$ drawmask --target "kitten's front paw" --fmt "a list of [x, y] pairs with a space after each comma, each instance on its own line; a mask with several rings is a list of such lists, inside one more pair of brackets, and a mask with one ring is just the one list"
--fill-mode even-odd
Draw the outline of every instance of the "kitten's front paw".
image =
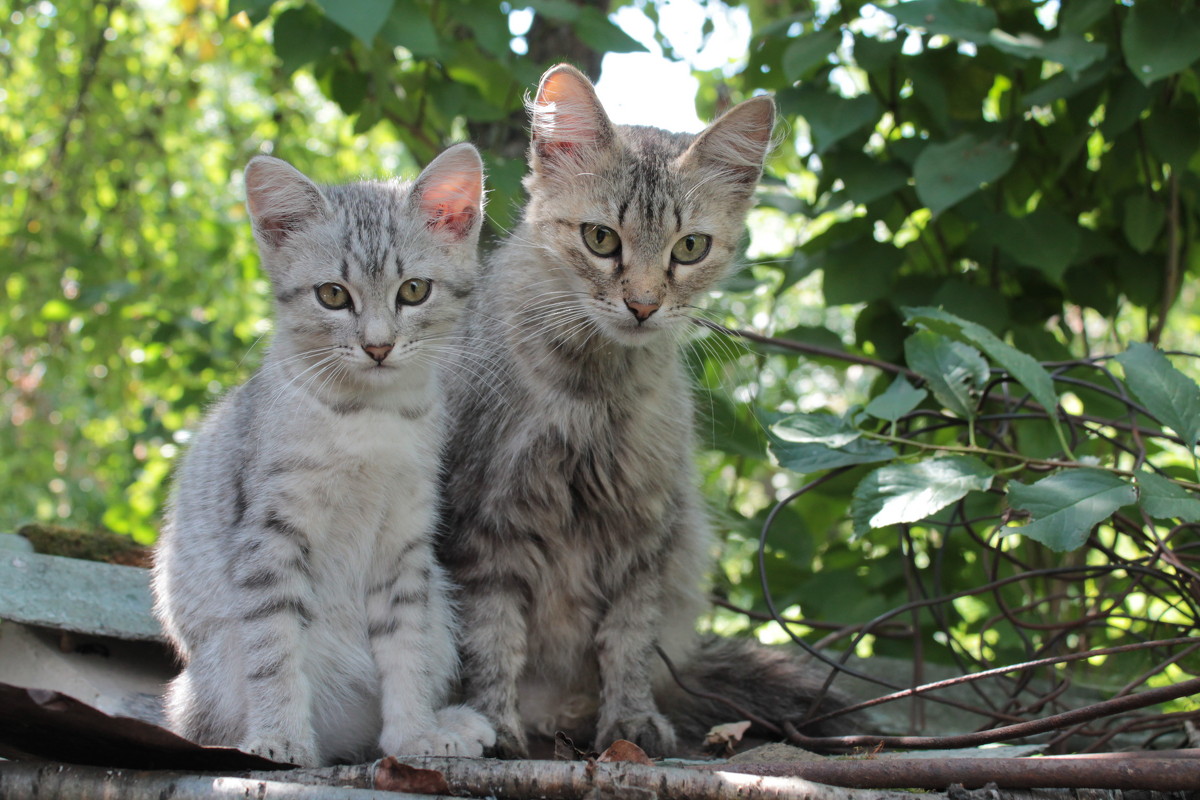
[[528, 744], [522, 729], [518, 727], [514, 728], [503, 725], [497, 725], [495, 731], [495, 742], [488, 752], [491, 756], [502, 759], [528, 759]]
[[489, 747], [495, 743], [496, 735], [491, 725], [483, 715], [472, 709], [464, 706], [453, 706], [438, 711], [435, 716], [436, 729], [425, 731], [392, 732], [381, 738], [381, 747], [385, 754], [478, 757]]
[[292, 740], [280, 737], [276, 738], [259, 736], [246, 739], [237, 748], [243, 752], [261, 756], [280, 763], [292, 764], [303, 767], [314, 767], [321, 766], [315, 742]]
[[677, 746], [677, 739], [673, 726], [665, 716], [656, 712], [644, 712], [629, 715], [600, 725], [596, 736], [595, 749], [602, 751], [618, 739], [625, 739], [638, 745], [651, 757], [661, 757], [675, 753]]

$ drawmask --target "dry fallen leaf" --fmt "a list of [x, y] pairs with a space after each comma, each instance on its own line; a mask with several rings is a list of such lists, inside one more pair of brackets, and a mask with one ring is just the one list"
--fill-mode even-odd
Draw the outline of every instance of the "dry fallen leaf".
[[634, 743], [627, 740], [617, 739], [597, 758], [597, 762], [629, 762], [653, 766], [653, 762], [648, 756], [643, 749]]
[[704, 742], [706, 749], [714, 750], [720, 753], [731, 754], [751, 726], [751, 721], [738, 721], [714, 726], [707, 734]]

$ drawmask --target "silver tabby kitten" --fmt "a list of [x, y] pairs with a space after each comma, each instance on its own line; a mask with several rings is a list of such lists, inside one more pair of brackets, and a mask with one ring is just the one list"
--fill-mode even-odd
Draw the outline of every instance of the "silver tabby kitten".
[[464, 144], [446, 150], [410, 185], [382, 181], [321, 188], [282, 160], [259, 156], [246, 167], [247, 204], [275, 300], [276, 334], [260, 369], [209, 413], [181, 464], [156, 558], [153, 583], [157, 614], [186, 665], [167, 691], [171, 728], [200, 743], [230, 746], [302, 766], [364, 760], [378, 753], [479, 755], [494, 736], [481, 715], [462, 706], [443, 708], [458, 665], [446, 577], [433, 556], [437, 468], [444, 427], [437, 369], [477, 275], [476, 249], [483, 209], [483, 168], [476, 149]]
[[697, 136], [611, 124], [586, 77], [567, 65], [546, 72], [533, 102], [528, 204], [520, 224], [494, 255], [467, 317], [466, 335], [491, 357], [496, 379], [482, 392], [468, 368], [448, 379], [448, 403], [453, 427], [443, 469], [446, 517], [439, 554], [461, 589], [465, 689], [468, 700], [497, 726], [497, 753], [513, 757], [527, 752], [526, 730], [595, 735], [597, 749], [620, 737], [634, 741], [654, 755], [676, 750], [678, 733], [693, 747], [711, 724], [738, 719], [728, 708], [690, 699], [675, 688], [654, 648], [661, 647], [694, 685], [728, 696], [770, 718], [805, 712], [814, 683], [791, 659], [744, 641], [700, 641], [693, 626], [706, 605], [702, 585], [711, 564], [712, 539], [693, 467], [692, 389], [677, 349], [691, 327], [690, 305], [719, 282], [731, 264], [771, 137], [775, 110], [770, 98], [756, 97], [738, 105]]

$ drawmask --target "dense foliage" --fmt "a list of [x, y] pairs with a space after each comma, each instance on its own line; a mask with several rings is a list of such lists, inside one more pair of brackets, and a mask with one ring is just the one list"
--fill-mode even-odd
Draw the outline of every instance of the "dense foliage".
[[[753, 221], [745, 267], [703, 313], [708, 321], [776, 339], [755, 345], [709, 330], [690, 351], [706, 413], [700, 427], [705, 484], [726, 538], [718, 589], [730, 605], [766, 611], [753, 557], [760, 550], [775, 604], [803, 623], [759, 632], [812, 639], [820, 625], [861, 624], [913, 599], [965, 592], [998, 578], [1001, 564], [1109, 567], [1135, 559], [1160, 580], [1152, 590], [1128, 576], [1064, 575], [1010, 585], [1002, 605], [1032, 624], [995, 624], [986, 603], [969, 594], [935, 610], [924, 639], [860, 636], [858, 648], [940, 659], [1017, 660], [1059, 640], [1035, 625], [1064, 617], [1100, 620], [1074, 631], [1079, 649], [1122, 631], [1160, 637], [1153, 606], [1173, 625], [1194, 626], [1194, 450], [1193, 383], [1141, 340], [1191, 351], [1199, 323], [1188, 279], [1200, 266], [1200, 79], [1200, 8], [1193, 2], [915, 0], [889, 4], [753, 1], [742, 6], [754, 30], [746, 63], [702, 76], [697, 108], [706, 119], [755, 90], [775, 92], [784, 123]], [[567, 58], [596, 72], [600, 53], [643, 48], [610, 20], [611, 4], [573, 0], [228, 1], [52, 3], [10, 0], [0, 38], [0, 210], [7, 305], [0, 313], [4, 527], [35, 518], [107, 527], [152, 542], [172, 460], [207, 404], [252, 369], [269, 308], [241, 203], [240, 169], [254, 152], [276, 151], [321, 181], [414, 170], [447, 143], [471, 137], [487, 151], [493, 227], [506, 229], [519, 202], [524, 140], [523, 95], [547, 65]], [[513, 36], [508, 18], [519, 5], [532, 10], [532, 28]], [[1149, 663], [1124, 661], [1104, 679], [1118, 686]], [[724, 630], [748, 627], [744, 615], [718, 612], [710, 623]], [[794, 503], [774, 504], [811, 478], [816, 483]], [[630, 3], [657, 22], [657, 0]], [[704, 29], [729, 8], [711, 0]], [[1170, 387], [1165, 400], [1143, 396], [1147, 385]], [[1034, 521], [1010, 535], [1024, 508]], [[1102, 591], [1123, 600], [1097, 606]], [[1057, 513], [1072, 525], [1042, 524]]]

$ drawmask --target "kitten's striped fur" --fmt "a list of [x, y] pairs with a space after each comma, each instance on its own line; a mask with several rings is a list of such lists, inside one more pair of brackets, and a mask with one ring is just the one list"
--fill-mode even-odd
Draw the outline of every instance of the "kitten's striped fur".
[[[473, 147], [461, 144], [442, 153], [413, 184], [371, 182], [321, 188], [281, 160], [258, 156], [246, 169], [248, 207], [275, 298], [276, 334], [261, 368], [213, 409], [193, 440], [178, 473], [153, 572], [157, 613], [186, 666], [168, 691], [168, 717], [174, 730], [200, 743], [226, 745], [304, 766], [366, 759], [379, 754], [479, 754], [493, 736], [484, 718], [465, 707], [443, 708], [457, 665], [448, 583], [433, 554], [437, 466], [444, 428], [437, 370], [453, 351], [453, 331], [477, 275], [476, 247], [483, 207], [481, 160]], [[428, 296], [412, 304], [422, 285], [427, 280]]]
[[[690, 748], [709, 724], [731, 720], [730, 710], [699, 707], [675, 691], [654, 647], [659, 645], [689, 676], [702, 684], [710, 653], [722, 662], [757, 657], [742, 643], [701, 645], [693, 627], [704, 606], [704, 577], [710, 567], [712, 542], [693, 465], [692, 390], [677, 350], [691, 327], [691, 304], [718, 283], [731, 265], [772, 132], [774, 105], [766, 96], [745, 101], [697, 136], [611, 124], [586, 77], [567, 65], [546, 73], [531, 106], [533, 126], [527, 206], [521, 222], [493, 257], [468, 315], [467, 334], [475, 346], [488, 352], [498, 378], [482, 393], [467, 370], [451, 377], [447, 389], [452, 431], [443, 472], [447, 535], [438, 550], [462, 592], [466, 697], [496, 725], [501, 755], [525, 754], [527, 729], [544, 734], [566, 729], [603, 747], [616, 738], [632, 739], [654, 755], [676, 750], [678, 728]], [[790, 696], [758, 700], [762, 716], [805, 707], [814, 687], [793, 662], [769, 655]], [[704, 256], [686, 264], [671, 254], [692, 235], [712, 237]], [[737, 686], [707, 687], [742, 699]], [[682, 247], [686, 261], [701, 249]]]

